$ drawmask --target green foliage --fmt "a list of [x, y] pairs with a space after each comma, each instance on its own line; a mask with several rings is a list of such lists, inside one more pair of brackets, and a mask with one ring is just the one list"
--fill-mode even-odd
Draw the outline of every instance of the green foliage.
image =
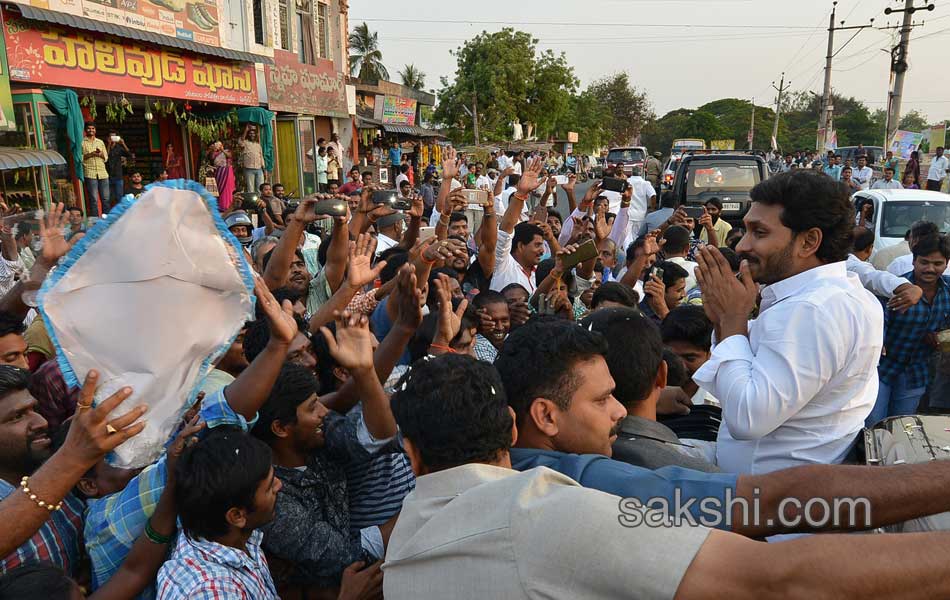
[[350, 74], [358, 76], [361, 80], [370, 81], [387, 80], [390, 76], [382, 61], [382, 54], [379, 48], [378, 33], [370, 31], [367, 24], [364, 22], [354, 28], [348, 39], [350, 68]]
[[645, 92], [639, 90], [631, 84], [627, 73], [621, 72], [593, 82], [587, 90], [607, 107], [610, 117], [606, 125], [608, 141], [609, 145], [623, 145], [631, 143], [649, 121], [655, 118], [651, 105]]
[[413, 64], [408, 64], [404, 66], [403, 70], [398, 73], [404, 85], [421, 92], [425, 86], [425, 74]]

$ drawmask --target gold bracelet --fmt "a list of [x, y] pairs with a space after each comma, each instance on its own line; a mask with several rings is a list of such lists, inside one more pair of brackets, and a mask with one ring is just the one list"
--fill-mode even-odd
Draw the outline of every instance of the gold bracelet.
[[25, 476], [21, 479], [20, 488], [32, 501], [36, 502], [40, 508], [44, 508], [51, 512], [61, 509], [62, 505], [62, 501], [61, 501], [55, 505], [43, 501], [38, 499], [35, 493], [31, 493], [28, 483], [29, 477]]

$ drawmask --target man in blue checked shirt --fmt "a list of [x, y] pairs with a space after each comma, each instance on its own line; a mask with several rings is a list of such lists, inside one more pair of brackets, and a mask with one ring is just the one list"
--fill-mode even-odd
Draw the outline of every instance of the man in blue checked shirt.
[[918, 240], [913, 248], [914, 270], [903, 277], [923, 290], [922, 300], [902, 313], [889, 309], [885, 310], [884, 350], [878, 367], [880, 384], [876, 403], [865, 424], [870, 427], [886, 417], [914, 414], [930, 380], [929, 360], [936, 347], [936, 332], [950, 327], [950, 276], [943, 275], [950, 259], [950, 238], [939, 234], [932, 234]]
[[[81, 480], [78, 487], [89, 498], [84, 531], [85, 544], [92, 563], [92, 588], [96, 589], [104, 584], [120, 567], [154, 511], [165, 485], [166, 477], [166, 458], [164, 454], [158, 461], [139, 472], [111, 467], [103, 460]], [[246, 431], [255, 422], [258, 409], [266, 401], [269, 391], [275, 382], [297, 331], [297, 325], [288, 301], [286, 307], [281, 307], [267, 288], [259, 281], [254, 291], [270, 325], [270, 339], [266, 347], [233, 383], [203, 399], [200, 414], [208, 429], [223, 425], [237, 426]], [[142, 594], [142, 598], [155, 598], [155, 591], [154, 586]]]

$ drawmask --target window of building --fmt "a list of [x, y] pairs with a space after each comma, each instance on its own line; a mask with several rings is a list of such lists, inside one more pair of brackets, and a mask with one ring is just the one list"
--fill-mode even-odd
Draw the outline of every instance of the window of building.
[[329, 9], [328, 5], [318, 1], [317, 6], [318, 35], [317, 54], [319, 58], [327, 59], [331, 59], [329, 52], [329, 39], [328, 16]]
[[253, 22], [254, 40], [256, 44], [263, 45], [264, 43], [264, 28], [263, 5], [263, 0], [253, 0]]
[[306, 64], [315, 64], [314, 31], [311, 0], [295, 0], [297, 21], [297, 29], [299, 37], [298, 54], [300, 62]]
[[278, 15], [280, 31], [280, 45], [281, 49], [289, 51], [291, 48], [291, 37], [290, 14], [288, 4], [288, 0], [278, 0]]

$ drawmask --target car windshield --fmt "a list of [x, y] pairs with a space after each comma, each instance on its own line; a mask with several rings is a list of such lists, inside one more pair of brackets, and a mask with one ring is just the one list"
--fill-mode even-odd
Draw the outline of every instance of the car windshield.
[[693, 195], [709, 191], [747, 191], [756, 185], [761, 180], [757, 164], [740, 165], [732, 164], [711, 164], [704, 162], [690, 167], [687, 177], [687, 194]]
[[883, 219], [881, 224], [880, 233], [881, 237], [903, 238], [908, 229], [917, 221], [928, 221], [936, 224], [942, 233], [947, 233], [950, 228], [950, 202], [912, 201], [898, 201], [896, 202], [884, 202], [883, 207]]
[[644, 160], [645, 156], [643, 151], [639, 149], [613, 149], [608, 152], [607, 161], [613, 163], [641, 162]]

